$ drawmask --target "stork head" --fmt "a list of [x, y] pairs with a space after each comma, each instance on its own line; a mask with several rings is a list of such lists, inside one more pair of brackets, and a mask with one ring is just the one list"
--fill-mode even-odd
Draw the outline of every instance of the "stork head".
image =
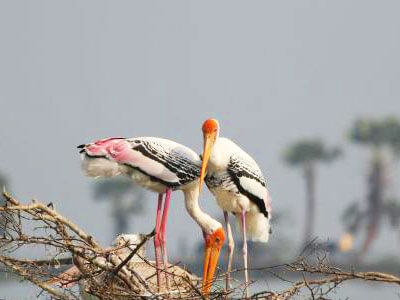
[[217, 229], [211, 229], [207, 231], [203, 231], [205, 242], [205, 254], [203, 268], [203, 293], [208, 296], [211, 286], [211, 282], [217, 266], [220, 253], [220, 251], [224, 243], [225, 237], [224, 231], [221, 224], [215, 220], [215, 223], [219, 223], [218, 227], [212, 227]]
[[201, 191], [204, 180], [205, 175], [208, 162], [213, 147], [218, 137], [219, 133], [219, 124], [217, 120], [215, 119], [209, 119], [204, 122], [202, 127], [204, 143], [203, 148], [202, 163], [200, 176], [199, 187], [199, 191]]

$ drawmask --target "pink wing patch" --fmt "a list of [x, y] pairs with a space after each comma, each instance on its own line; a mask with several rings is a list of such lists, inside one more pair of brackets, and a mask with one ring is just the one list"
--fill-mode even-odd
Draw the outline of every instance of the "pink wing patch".
[[134, 165], [137, 160], [137, 155], [132, 149], [132, 147], [130, 143], [125, 140], [122, 140], [122, 141], [118, 143], [114, 143], [111, 147], [107, 149], [109, 152], [109, 154], [113, 160], [121, 164], [125, 164], [127, 163], [129, 164]]
[[104, 156], [111, 160], [112, 160], [120, 164], [128, 164], [135, 165], [138, 159], [137, 154], [133, 151], [130, 143], [124, 138], [118, 138], [112, 137], [114, 138], [109, 138], [97, 141], [93, 143], [86, 145], [84, 149], [85, 149], [86, 153], [92, 156]]
[[114, 145], [122, 142], [126, 140], [123, 138], [115, 137], [113, 138], [109, 138], [97, 141], [93, 143], [86, 145], [84, 149], [89, 155], [96, 156], [108, 156], [108, 154], [110, 150]]

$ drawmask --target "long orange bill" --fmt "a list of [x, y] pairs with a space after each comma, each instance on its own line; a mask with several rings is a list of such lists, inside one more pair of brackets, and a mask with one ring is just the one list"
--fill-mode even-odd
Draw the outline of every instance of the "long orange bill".
[[206, 296], [208, 295], [211, 288], [212, 279], [215, 272], [217, 266], [220, 253], [220, 248], [219, 248], [214, 245], [209, 245], [205, 250], [205, 256], [203, 268], [203, 292]]
[[199, 192], [201, 193], [207, 166], [211, 151], [212, 143], [212, 137], [208, 135], [205, 135], [204, 138], [204, 143], [202, 159], [202, 163], [200, 175], [199, 184]]

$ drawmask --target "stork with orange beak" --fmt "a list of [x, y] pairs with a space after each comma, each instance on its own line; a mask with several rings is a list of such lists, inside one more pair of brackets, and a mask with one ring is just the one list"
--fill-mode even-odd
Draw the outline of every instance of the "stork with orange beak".
[[[87, 175], [93, 177], [108, 177], [122, 175], [128, 176], [139, 185], [154, 192], [158, 193], [158, 201], [155, 230], [156, 234], [154, 239], [158, 286], [161, 286], [160, 272], [161, 254], [162, 255], [166, 278], [166, 286], [168, 290], [168, 263], [165, 245], [165, 232], [171, 192], [175, 190], [183, 190], [186, 208], [191, 217], [198, 223], [202, 230], [206, 245], [203, 269], [203, 290], [205, 294], [209, 293], [212, 278], [217, 266], [221, 248], [225, 239], [224, 231], [220, 223], [202, 211], [198, 203], [199, 191], [200, 159], [196, 153], [187, 147], [172, 141], [160, 138], [150, 137], [127, 138], [109, 138], [78, 146], [81, 150], [83, 161], [83, 168]], [[162, 217], [161, 215], [163, 195], [166, 194]]]
[[228, 236], [228, 248], [227, 289], [229, 289], [229, 275], [231, 268], [232, 256], [234, 248], [234, 243], [228, 213], [231, 212], [240, 220], [242, 230], [243, 244], [243, 255], [246, 285], [246, 297], [248, 297], [248, 287], [249, 280], [248, 276], [247, 251], [247, 238], [254, 241], [267, 242], [269, 238], [270, 232], [271, 206], [269, 193], [266, 187], [266, 182], [262, 173], [256, 162], [243, 150], [232, 141], [226, 138], [219, 137], [219, 124], [217, 120], [213, 119], [209, 119], [204, 122], [202, 127], [204, 142], [199, 188], [202, 189], [202, 185], [204, 178], [207, 186], [216, 198], [218, 205], [223, 209]]

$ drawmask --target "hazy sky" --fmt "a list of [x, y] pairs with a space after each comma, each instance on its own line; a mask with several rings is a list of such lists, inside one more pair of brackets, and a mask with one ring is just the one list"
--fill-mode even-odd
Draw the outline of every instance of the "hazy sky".
[[[317, 195], [318, 199], [317, 233], [322, 239], [338, 237], [342, 230], [339, 219], [344, 207], [354, 199], [363, 197], [368, 153], [346, 143], [345, 132], [357, 116], [382, 116], [388, 114], [400, 114], [400, 34], [399, 1], [168, 1], [52, 1], [0, 1], [0, 170], [9, 176], [13, 191], [20, 200], [27, 201], [34, 197], [46, 202], [55, 202], [58, 210], [95, 235], [103, 243], [110, 242], [113, 228], [107, 202], [94, 202], [91, 187], [93, 181], [82, 174], [76, 145], [109, 136], [161, 136], [183, 143], [200, 153], [202, 144], [201, 124], [208, 117], [219, 118], [222, 134], [236, 141], [258, 161], [266, 177], [273, 199], [273, 211], [288, 213], [275, 232], [282, 230], [296, 242], [303, 235], [304, 189], [300, 171], [290, 169], [282, 163], [281, 154], [286, 144], [304, 137], [323, 137], [328, 144], [344, 146], [345, 157], [329, 166], [321, 166], [318, 171]], [[201, 237], [200, 230], [184, 211], [181, 192], [173, 193], [167, 235], [171, 257], [179, 239], [187, 239], [189, 247]], [[150, 232], [154, 226], [156, 194], [149, 194], [146, 214], [132, 219], [133, 231]], [[209, 192], [203, 194], [200, 205], [213, 216], [223, 216]], [[398, 246], [398, 235], [388, 232], [373, 249], [387, 253], [387, 240]], [[399, 194], [400, 190], [392, 183], [391, 192]]]

